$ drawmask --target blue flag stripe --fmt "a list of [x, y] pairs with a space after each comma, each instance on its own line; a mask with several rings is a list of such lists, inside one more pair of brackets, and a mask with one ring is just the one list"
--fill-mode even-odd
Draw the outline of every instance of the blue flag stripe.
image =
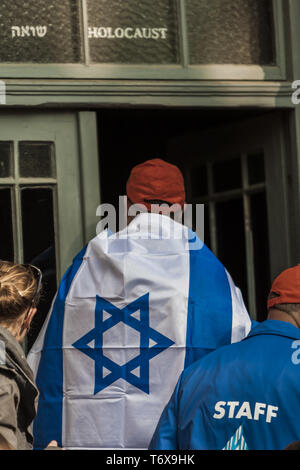
[[65, 274], [61, 282], [44, 338], [44, 343], [36, 378], [37, 387], [40, 391], [40, 395], [37, 413], [34, 423], [34, 446], [37, 450], [45, 448], [51, 440], [56, 440], [59, 446], [62, 446], [63, 387], [63, 332], [65, 301], [70, 289], [73, 280], [81, 265], [87, 246], [74, 258], [72, 265]]
[[208, 353], [223, 345], [231, 343], [232, 315], [232, 303], [230, 286], [225, 269], [219, 261], [209, 249], [204, 244], [200, 250], [190, 249], [190, 276], [186, 344], [185, 368]]

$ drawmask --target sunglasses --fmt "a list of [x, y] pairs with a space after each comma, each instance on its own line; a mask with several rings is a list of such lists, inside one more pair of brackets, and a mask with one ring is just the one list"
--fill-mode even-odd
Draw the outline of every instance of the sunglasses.
[[41, 290], [42, 280], [42, 271], [37, 267], [33, 265], [29, 264], [22, 264], [20, 265], [31, 271], [34, 277], [37, 282], [37, 287], [32, 299], [32, 303], [33, 305], [35, 301], [39, 294]]

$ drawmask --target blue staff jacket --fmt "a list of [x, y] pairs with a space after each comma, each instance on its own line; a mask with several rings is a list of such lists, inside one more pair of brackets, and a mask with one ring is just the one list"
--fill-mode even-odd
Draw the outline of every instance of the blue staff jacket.
[[247, 337], [241, 342], [220, 348], [196, 362], [182, 373], [172, 397], [165, 409], [150, 444], [150, 449], [178, 450], [185, 449], [215, 449], [234, 450], [241, 449], [270, 450], [283, 449], [292, 442], [300, 440], [300, 330], [290, 323], [274, 320], [267, 320], [254, 327]]

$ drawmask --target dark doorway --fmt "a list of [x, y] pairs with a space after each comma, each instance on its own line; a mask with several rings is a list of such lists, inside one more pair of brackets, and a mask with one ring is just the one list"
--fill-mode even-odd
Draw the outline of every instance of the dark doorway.
[[[244, 120], [257, 117], [267, 112], [257, 109], [250, 110], [200, 109], [196, 110], [180, 109], [137, 109], [102, 109], [98, 114], [100, 169], [101, 181], [102, 203], [112, 203], [117, 209], [119, 195], [126, 195], [126, 182], [133, 166], [153, 158], [160, 158], [178, 165], [186, 176], [187, 170], [187, 156], [183, 148], [181, 155], [173, 151], [176, 139], [191, 133], [200, 134], [212, 128], [216, 131], [226, 124], [234, 125]], [[215, 213], [217, 221], [217, 241], [219, 249], [217, 255], [231, 274], [236, 284], [241, 288], [245, 302], [249, 309], [249, 297], [247, 277], [243, 207], [243, 196], [229, 201], [215, 203]], [[260, 231], [254, 238], [259, 240], [258, 248], [253, 257], [253, 269], [257, 278], [257, 287], [255, 295], [256, 316], [260, 321], [266, 317], [265, 302], [270, 283], [267, 215], [266, 210], [253, 212], [253, 227], [259, 227]], [[191, 172], [191, 180], [186, 180], [187, 202], [194, 202], [193, 194], [196, 187], [198, 203], [205, 194], [205, 189], [208, 184], [205, 162], [201, 167], [195, 160], [195, 166], [198, 166], [199, 173]], [[221, 189], [225, 191], [234, 188], [239, 175], [232, 170], [233, 165], [240, 165], [238, 157], [224, 163], [214, 164], [216, 181], [218, 182], [217, 171], [221, 171], [223, 179], [220, 183], [230, 185]], [[205, 243], [214, 251], [210, 238], [211, 226], [210, 209], [205, 207]], [[262, 194], [260, 207], [264, 207], [266, 194]], [[201, 156], [201, 140], [198, 151]], [[216, 182], [216, 190], [220, 191], [218, 187]], [[213, 154], [210, 159], [213, 163]]]

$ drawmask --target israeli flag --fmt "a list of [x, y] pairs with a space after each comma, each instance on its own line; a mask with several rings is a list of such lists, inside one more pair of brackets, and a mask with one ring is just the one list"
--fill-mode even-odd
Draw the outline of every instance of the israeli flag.
[[182, 370], [207, 353], [223, 345], [241, 340], [249, 333], [251, 323], [240, 292], [223, 266], [193, 232], [167, 216], [145, 213], [137, 216], [126, 229], [114, 235], [105, 230], [92, 240], [76, 257], [62, 280], [45, 324], [28, 356], [40, 393], [37, 416], [34, 423], [35, 448], [44, 448], [53, 438], [66, 449], [115, 449], [119, 448], [132, 449], [147, 448], [164, 407], [169, 400]]

